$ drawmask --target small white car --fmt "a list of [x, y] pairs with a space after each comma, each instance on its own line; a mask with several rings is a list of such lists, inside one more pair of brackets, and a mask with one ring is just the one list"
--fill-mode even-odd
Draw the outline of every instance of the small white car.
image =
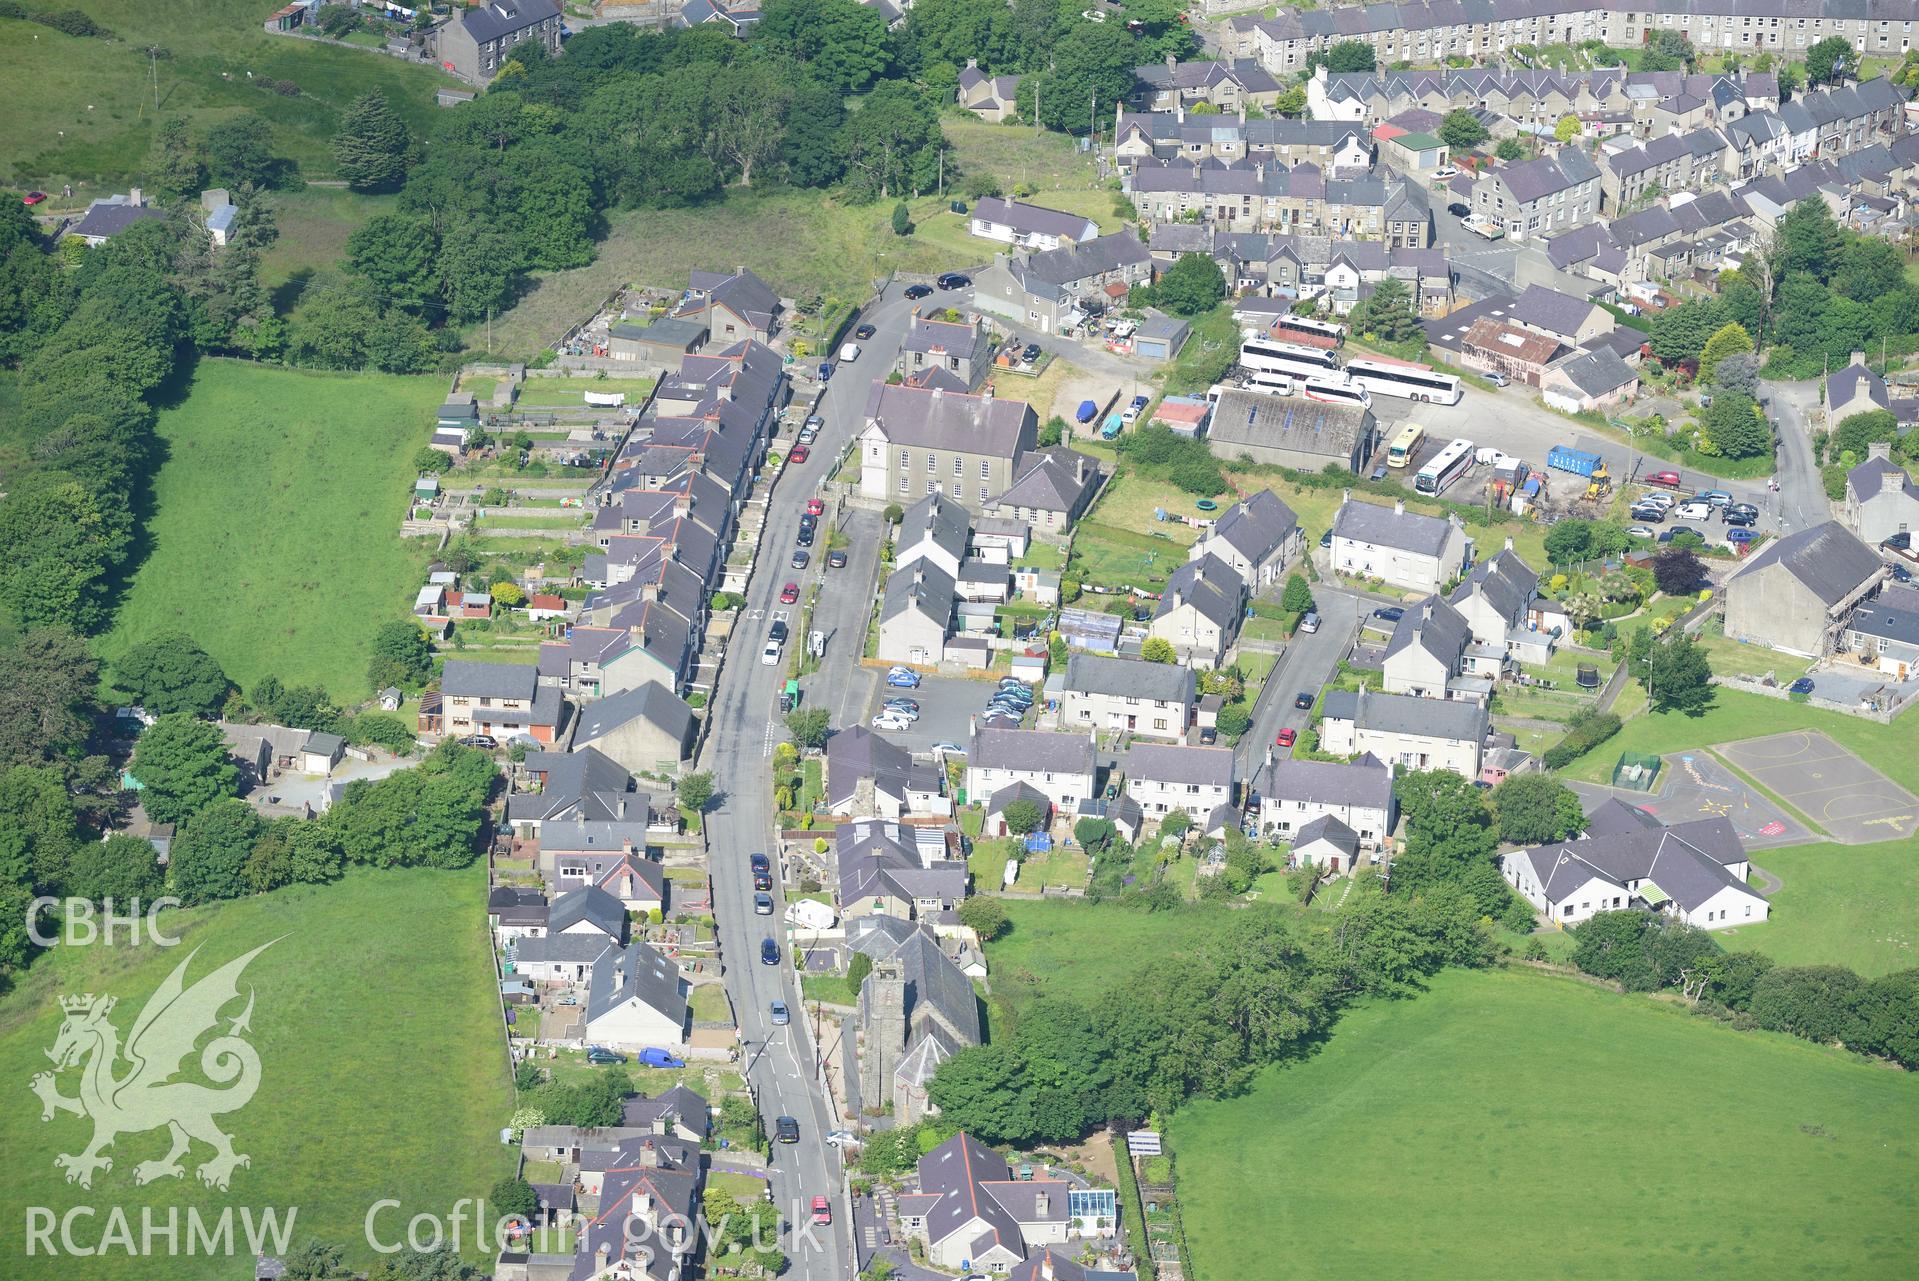
[[1656, 505], [1663, 510], [1670, 510], [1675, 502], [1673, 496], [1662, 491], [1654, 490], [1643, 495], [1636, 501], [1639, 503]]
[[873, 729], [894, 732], [904, 731], [910, 729], [912, 722], [904, 716], [896, 713], [882, 713], [873, 717], [870, 723]]
[[763, 649], [761, 659], [762, 665], [777, 665], [781, 659], [783, 648], [782, 642], [774, 640], [769, 640]]
[[1632, 537], [1650, 540], [1657, 538], [1655, 531], [1648, 527], [1641, 525], [1635, 525], [1627, 529], [1627, 534]]

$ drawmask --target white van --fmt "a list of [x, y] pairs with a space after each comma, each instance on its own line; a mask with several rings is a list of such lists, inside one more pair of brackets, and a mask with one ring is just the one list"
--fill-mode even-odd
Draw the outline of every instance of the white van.
[[1715, 513], [1716, 509], [1709, 502], [1693, 499], [1679, 504], [1674, 514], [1675, 519], [1704, 521], [1710, 519]]
[[848, 342], [840, 348], [839, 359], [841, 363], [855, 362], [860, 357], [862, 350], [859, 344], [855, 342]]

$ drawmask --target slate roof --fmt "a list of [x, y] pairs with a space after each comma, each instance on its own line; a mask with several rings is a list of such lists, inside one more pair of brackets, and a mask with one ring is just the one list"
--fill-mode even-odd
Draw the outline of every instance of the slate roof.
[[489, 0], [484, 4], [473, 5], [462, 10], [458, 20], [475, 41], [482, 44], [508, 36], [560, 15], [560, 8], [551, 0]]
[[1394, 804], [1392, 771], [1369, 753], [1350, 763], [1305, 760], [1277, 756], [1264, 768], [1256, 781], [1262, 801], [1296, 801], [1317, 804], [1366, 807], [1390, 812]]
[[867, 898], [890, 897], [908, 900], [931, 898], [956, 904], [966, 897], [968, 878], [967, 864], [954, 860], [922, 860], [911, 830], [889, 821], [866, 819], [840, 825], [835, 835], [839, 901], [843, 908]]
[[1875, 598], [1861, 605], [1848, 624], [1848, 630], [1861, 635], [1909, 646], [1919, 646], [1919, 592], [1911, 588], [1888, 588]]
[[996, 769], [1030, 773], [1080, 774], [1091, 776], [1094, 772], [1094, 750], [1091, 737], [1081, 734], [1067, 734], [1036, 730], [979, 727], [974, 729], [967, 761], [970, 768]]
[[987, 1225], [986, 1239], [1023, 1258], [1025, 1251], [1023, 1237], [1012, 1214], [980, 1186], [986, 1182], [1011, 1182], [1013, 1172], [1004, 1158], [963, 1131], [920, 1158], [918, 1169], [921, 1192], [939, 1198], [924, 1220], [929, 1243], [937, 1245], [953, 1233], [982, 1219]]
[[1879, 408], [1888, 408], [1889, 400], [1883, 379], [1866, 365], [1851, 364], [1830, 374], [1827, 381], [1825, 404], [1830, 407], [1845, 404], [1863, 395]]
[[1885, 572], [1877, 555], [1864, 542], [1837, 521], [1828, 521], [1770, 542], [1735, 573], [1733, 581], [1754, 574], [1777, 563], [1829, 607], [1849, 596], [1874, 575]]
[[1452, 533], [1452, 524], [1444, 518], [1348, 499], [1335, 514], [1333, 536], [1430, 556], [1440, 555]]
[[685, 745], [691, 738], [697, 719], [690, 705], [659, 682], [649, 681], [637, 687], [588, 703], [582, 708], [574, 739], [575, 745], [586, 745], [635, 720], [642, 720]]
[[1187, 561], [1172, 572], [1155, 610], [1155, 619], [1163, 617], [1184, 605], [1190, 605], [1215, 626], [1229, 630], [1239, 613], [1243, 582], [1233, 567], [1209, 553], [1200, 559]]
[[148, 220], [165, 220], [165, 211], [152, 206], [130, 204], [123, 198], [117, 197], [112, 200], [97, 200], [92, 202], [81, 220], [68, 229], [68, 234], [83, 237], [112, 238], [138, 222]]
[[1333, 815], [1322, 814], [1301, 827], [1293, 834], [1291, 845], [1296, 850], [1323, 840], [1331, 842], [1345, 854], [1349, 859], [1356, 855], [1358, 848], [1358, 836], [1349, 826]]
[[1097, 233], [1097, 224], [1083, 216], [1000, 197], [983, 197], [975, 202], [971, 214], [971, 219], [1009, 226], [1017, 233], [1056, 236], [1075, 242], [1090, 238], [1090, 233]]
[[895, 571], [888, 579], [884, 591], [881, 613], [881, 625], [916, 610], [944, 630], [950, 626], [956, 594], [956, 580], [940, 567], [923, 558]]
[[938, 448], [1001, 457], [1013, 457], [1025, 441], [1027, 424], [1034, 421], [1031, 408], [1023, 402], [986, 395], [958, 395], [938, 389], [924, 389], [874, 382], [865, 414], [894, 445], [922, 448]]
[[1135, 742], [1128, 750], [1122, 762], [1122, 768], [1129, 781], [1136, 780], [1183, 785], [1222, 786], [1231, 789], [1234, 781], [1234, 749], [1227, 747], [1207, 747]]
[[1126, 266], [1142, 266], [1151, 261], [1150, 249], [1129, 226], [1122, 231], [1083, 242], [1013, 260], [1016, 275], [1024, 278], [1024, 283], [1039, 282], [1058, 290], [1072, 289], [1083, 281], [1117, 271]]
[[883, 738], [863, 725], [854, 725], [835, 734], [828, 742], [826, 778], [828, 806], [837, 810], [851, 803], [863, 781], [871, 780], [877, 792], [898, 798], [903, 797], [915, 771], [910, 753], [904, 748]]
[[1100, 474], [1095, 459], [1062, 446], [1047, 449], [1027, 451], [1018, 458], [1016, 475], [1012, 484], [989, 505], [995, 508], [1029, 508], [1037, 511], [1072, 513], [1078, 509], [1087, 490], [1098, 484]]
[[623, 936], [626, 923], [626, 910], [620, 900], [596, 886], [587, 886], [564, 893], [550, 904], [547, 923], [549, 934], [561, 934], [580, 924], [590, 925], [602, 934], [616, 940]]
[[1436, 595], [1430, 595], [1406, 609], [1396, 624], [1384, 656], [1388, 661], [1415, 645], [1451, 670], [1456, 667], [1471, 638], [1471, 630], [1465, 618], [1452, 606]]
[[1495, 171], [1519, 202], [1529, 204], [1574, 187], [1593, 178], [1589, 166], [1583, 167], [1569, 163], [1581, 153], [1569, 150], [1558, 157], [1543, 157], [1513, 165]]
[[1887, 458], [1870, 458], [1847, 472], [1847, 484], [1860, 502], [1877, 496], [1885, 488], [1897, 489], [1914, 498], [1919, 500], [1919, 487], [1902, 467]]
[[1585, 351], [1562, 359], [1551, 368], [1565, 377], [1576, 388], [1587, 396], [1602, 397], [1632, 382], [1639, 376], [1614, 349], [1605, 347]]
[[1152, 663], [1137, 659], [1104, 656], [1081, 652], [1069, 655], [1063, 686], [1069, 691], [1134, 697], [1165, 702], [1191, 703], [1195, 696], [1196, 676], [1191, 669], [1176, 664]]
[[[493, 698], [532, 701], [536, 694], [537, 672], [534, 666], [526, 664], [494, 663], [463, 659], [447, 659], [442, 673], [441, 689], [444, 696], [451, 697]], [[497, 716], [500, 709], [486, 709]]]
[[1593, 310], [1594, 305], [1589, 299], [1579, 298], [1541, 285], [1530, 285], [1516, 298], [1509, 311], [1510, 317], [1519, 323], [1558, 337], [1563, 341], [1571, 341]]
[[1506, 549], [1494, 556], [1478, 562], [1447, 599], [1455, 607], [1475, 595], [1483, 596], [1509, 625], [1516, 625], [1522, 620], [1529, 604], [1537, 593], [1538, 574], [1513, 551]]
[[928, 494], [904, 510], [895, 542], [896, 548], [903, 553], [925, 542], [949, 554], [956, 563], [964, 558], [970, 535], [969, 515], [965, 508], [955, 501], [939, 494]]
[[1637, 828], [1519, 851], [1504, 857], [1528, 864], [1550, 903], [1556, 903], [1595, 876], [1621, 886], [1650, 880], [1682, 907], [1693, 910], [1727, 887], [1753, 893], [1726, 865], [1745, 862], [1748, 857], [1732, 824], [1725, 817], [1712, 817], [1667, 827]]
[[1482, 744], [1485, 739], [1488, 717], [1486, 707], [1468, 700], [1432, 699], [1367, 690], [1357, 691], [1329, 691], [1322, 700], [1323, 719], [1353, 721], [1359, 729]]
[[1221, 540], [1254, 565], [1258, 565], [1279, 550], [1296, 535], [1299, 528], [1297, 516], [1289, 506], [1270, 490], [1260, 490], [1236, 503], [1220, 516], [1206, 538]]
[[1590, 837], [1627, 834], [1663, 827], [1661, 821], [1650, 812], [1616, 797], [1609, 797], [1602, 801], [1588, 814], [1583, 834]]
[[687, 1005], [680, 991], [681, 981], [677, 966], [647, 943], [636, 941], [624, 948], [608, 947], [594, 964], [590, 980], [586, 1011], [589, 1024], [628, 999], [636, 999], [684, 1027]]

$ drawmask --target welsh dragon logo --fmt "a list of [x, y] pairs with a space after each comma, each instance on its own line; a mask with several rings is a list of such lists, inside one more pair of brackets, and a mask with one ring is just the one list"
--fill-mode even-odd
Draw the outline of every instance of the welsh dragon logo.
[[[233, 1150], [232, 1139], [215, 1124], [214, 1117], [243, 1108], [257, 1090], [261, 1071], [258, 1055], [242, 1034], [249, 1030], [254, 995], [249, 987], [245, 1008], [200, 1051], [200, 1071], [213, 1085], [176, 1079], [204, 1034], [217, 1029], [222, 1008], [239, 997], [238, 978], [249, 962], [271, 945], [271, 940], [185, 987], [184, 976], [199, 948], [188, 954], [149, 999], [135, 1021], [123, 1048], [109, 1017], [117, 1000], [91, 994], [60, 998], [65, 1017], [49, 1055], [55, 1070], [36, 1074], [30, 1086], [43, 1102], [42, 1121], [51, 1121], [59, 1110], [91, 1118], [95, 1127], [91, 1142], [78, 1154], [55, 1156], [55, 1167], [66, 1171], [66, 1181], [90, 1188], [96, 1170], [112, 1170], [112, 1159], [101, 1154], [118, 1136], [166, 1127], [172, 1146], [163, 1158], [140, 1162], [134, 1170], [138, 1185], [184, 1174], [180, 1161], [196, 1139], [213, 1149], [213, 1155], [196, 1169], [201, 1182], [225, 1191], [235, 1167], [250, 1165], [250, 1158]], [[77, 1099], [59, 1094], [56, 1074], [83, 1064]]]

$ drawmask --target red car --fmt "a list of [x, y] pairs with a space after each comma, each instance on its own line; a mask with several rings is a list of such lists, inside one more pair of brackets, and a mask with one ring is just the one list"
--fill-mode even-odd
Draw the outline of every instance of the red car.
[[831, 1225], [832, 1217], [829, 1201], [825, 1196], [816, 1196], [812, 1198], [811, 1209], [812, 1222], [816, 1225]]
[[1661, 471], [1647, 474], [1643, 483], [1670, 488], [1677, 488], [1681, 483], [1681, 479], [1678, 473], [1674, 471]]
[[806, 445], [795, 445], [792, 449], [789, 456], [790, 462], [797, 464], [806, 462], [811, 452]]
[[49, 196], [43, 191], [31, 191], [22, 196], [23, 204], [30, 206], [35, 206], [47, 200]]
[[1296, 731], [1291, 728], [1283, 728], [1278, 731], [1276, 738], [1276, 745], [1280, 747], [1291, 748], [1296, 740]]
[[807, 500], [806, 507], [807, 514], [815, 516], [820, 516], [824, 514], [824, 501], [817, 498]]
[[796, 603], [799, 595], [799, 585], [794, 582], [788, 582], [783, 587], [780, 594], [780, 603], [790, 605]]

